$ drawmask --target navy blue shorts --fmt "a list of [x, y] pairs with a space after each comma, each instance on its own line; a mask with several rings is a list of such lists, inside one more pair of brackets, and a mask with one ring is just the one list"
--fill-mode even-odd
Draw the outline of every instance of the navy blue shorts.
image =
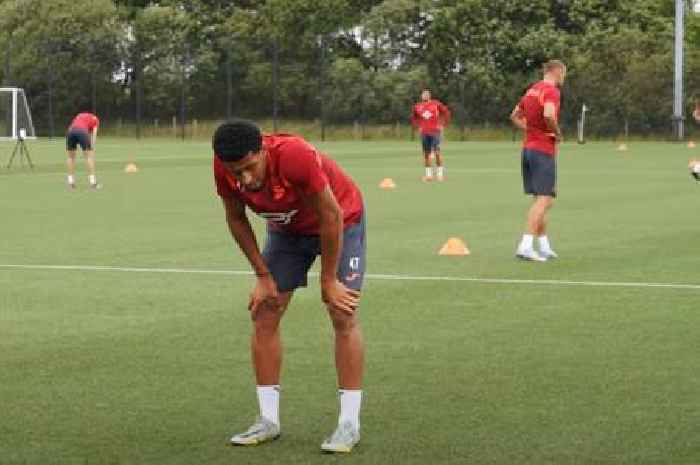
[[421, 140], [424, 153], [429, 153], [435, 151], [439, 151], [440, 147], [441, 138], [439, 134], [421, 134]]
[[91, 140], [90, 134], [86, 131], [82, 129], [72, 128], [67, 132], [66, 139], [66, 149], [71, 151], [75, 150], [79, 144], [83, 151], [90, 150], [92, 149]]
[[528, 149], [523, 149], [522, 156], [522, 172], [524, 192], [531, 195], [556, 197], [556, 161], [555, 157], [536, 150]]
[[[321, 251], [320, 237], [313, 235], [300, 235], [277, 231], [268, 230], [267, 240], [262, 255], [277, 285], [279, 292], [287, 292], [307, 285], [307, 273]], [[343, 246], [337, 273], [338, 280], [350, 289], [361, 290], [366, 267], [366, 231], [364, 213], [360, 222], [345, 229], [343, 236]]]

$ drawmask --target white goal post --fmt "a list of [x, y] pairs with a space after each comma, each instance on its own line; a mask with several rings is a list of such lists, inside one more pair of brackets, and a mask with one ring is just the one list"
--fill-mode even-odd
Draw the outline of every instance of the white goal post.
[[0, 140], [14, 140], [35, 139], [36, 137], [34, 126], [24, 90], [20, 88], [12, 87], [0, 87]]

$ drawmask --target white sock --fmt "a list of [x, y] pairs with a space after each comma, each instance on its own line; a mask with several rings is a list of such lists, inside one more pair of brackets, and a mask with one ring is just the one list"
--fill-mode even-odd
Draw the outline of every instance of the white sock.
[[362, 390], [349, 390], [339, 389], [340, 407], [339, 424], [346, 422], [350, 422], [358, 431], [360, 428], [360, 423], [359, 418], [362, 396]]
[[268, 420], [273, 422], [279, 426], [280, 425], [279, 414], [280, 386], [278, 385], [258, 385], [256, 388], [260, 410], [260, 415]]
[[540, 249], [540, 250], [545, 251], [549, 251], [551, 250], [551, 246], [549, 242], [548, 237], [545, 235], [538, 237], [538, 241]]
[[75, 176], [73, 175], [68, 175], [67, 178], [67, 182], [70, 184], [75, 184]]
[[96, 179], [96, 175], [89, 175], [89, 182], [92, 186], [93, 185], [97, 183]]
[[533, 248], [533, 244], [534, 236], [531, 234], [524, 234], [521, 241], [519, 248], [521, 250], [531, 249]]
[[425, 176], [427, 177], [431, 177], [433, 176], [433, 172], [432, 167], [426, 167], [425, 170]]
[[443, 177], [444, 173], [444, 169], [443, 166], [439, 166], [438, 168], [437, 166], [437, 176], [439, 177]]

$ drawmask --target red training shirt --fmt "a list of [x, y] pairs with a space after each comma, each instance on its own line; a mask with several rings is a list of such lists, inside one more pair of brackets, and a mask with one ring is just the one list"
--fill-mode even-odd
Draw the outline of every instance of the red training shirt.
[[560, 91], [557, 86], [545, 81], [539, 81], [531, 86], [527, 91], [518, 104], [518, 106], [525, 116], [527, 128], [524, 143], [524, 148], [536, 150], [551, 156], [555, 156], [557, 152], [556, 141], [556, 137], [547, 126], [544, 117], [544, 104], [550, 102], [555, 105], [555, 120], [558, 120], [560, 108]]
[[267, 166], [264, 187], [258, 192], [248, 192], [228, 171], [223, 163], [215, 155], [213, 163], [215, 181], [218, 195], [222, 197], [234, 197], [266, 220], [271, 229], [303, 235], [320, 235], [319, 218], [304, 197], [322, 192], [329, 185], [343, 213], [344, 228], [359, 223], [363, 213], [363, 205], [361, 193], [352, 180], [332, 159], [320, 153], [310, 144], [300, 137], [283, 134], [263, 135], [263, 147], [267, 152]]
[[73, 120], [69, 126], [69, 129], [74, 128], [83, 129], [91, 133], [93, 129], [99, 127], [100, 122], [98, 117], [92, 113], [86, 112], [82, 112], [77, 115]]
[[415, 104], [413, 108], [411, 119], [412, 125], [420, 127], [420, 134], [438, 134], [442, 130], [443, 126], [448, 124], [451, 118], [451, 114], [447, 106], [438, 100], [433, 99], [425, 102], [422, 101]]

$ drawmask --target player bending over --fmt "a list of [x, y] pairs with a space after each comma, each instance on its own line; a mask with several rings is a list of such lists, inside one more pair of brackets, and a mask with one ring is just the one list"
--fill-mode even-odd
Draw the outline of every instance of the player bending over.
[[[279, 401], [282, 348], [279, 325], [296, 288], [307, 286], [307, 273], [317, 255], [321, 256], [320, 286], [322, 296], [335, 332], [335, 359], [340, 402], [340, 413], [336, 431], [320, 445], [325, 452], [349, 452], [360, 439], [360, 413], [364, 350], [358, 315], [358, 308], [365, 267], [365, 226], [363, 202], [360, 192], [350, 177], [334, 162], [300, 137], [280, 134], [263, 136], [256, 125], [247, 121], [237, 120], [220, 125], [213, 138], [214, 160], [213, 165], [217, 191], [223, 202], [230, 233], [248, 260], [257, 278], [248, 303], [253, 326], [251, 349], [256, 380], [260, 416], [248, 430], [231, 438], [232, 445], [253, 445], [280, 437]], [[267, 239], [262, 253], [247, 216], [247, 207], [267, 220]]]
[[85, 160], [89, 175], [89, 184], [92, 189], [98, 189], [102, 186], [97, 183], [95, 171], [95, 153], [94, 148], [97, 136], [97, 132], [100, 122], [97, 116], [88, 112], [80, 112], [72, 121], [68, 128], [66, 136], [67, 164], [68, 173], [67, 180], [69, 187], [74, 189], [76, 187], [75, 178], [75, 167], [76, 149], [79, 144], [85, 156]]
[[[558, 257], [549, 243], [546, 231], [547, 227], [547, 215], [556, 195], [556, 159], [558, 143], [562, 141], [562, 134], [558, 124], [558, 118], [560, 110], [560, 89], [566, 77], [566, 67], [561, 61], [552, 60], [544, 64], [544, 78], [530, 87], [511, 113], [511, 120], [519, 128], [525, 131], [525, 136], [522, 153], [522, 174], [525, 193], [534, 196], [534, 201], [528, 212], [526, 231], [523, 235], [516, 252], [516, 256], [525, 260], [544, 261]], [[538, 237], [539, 253], [534, 249], [534, 237]]]

